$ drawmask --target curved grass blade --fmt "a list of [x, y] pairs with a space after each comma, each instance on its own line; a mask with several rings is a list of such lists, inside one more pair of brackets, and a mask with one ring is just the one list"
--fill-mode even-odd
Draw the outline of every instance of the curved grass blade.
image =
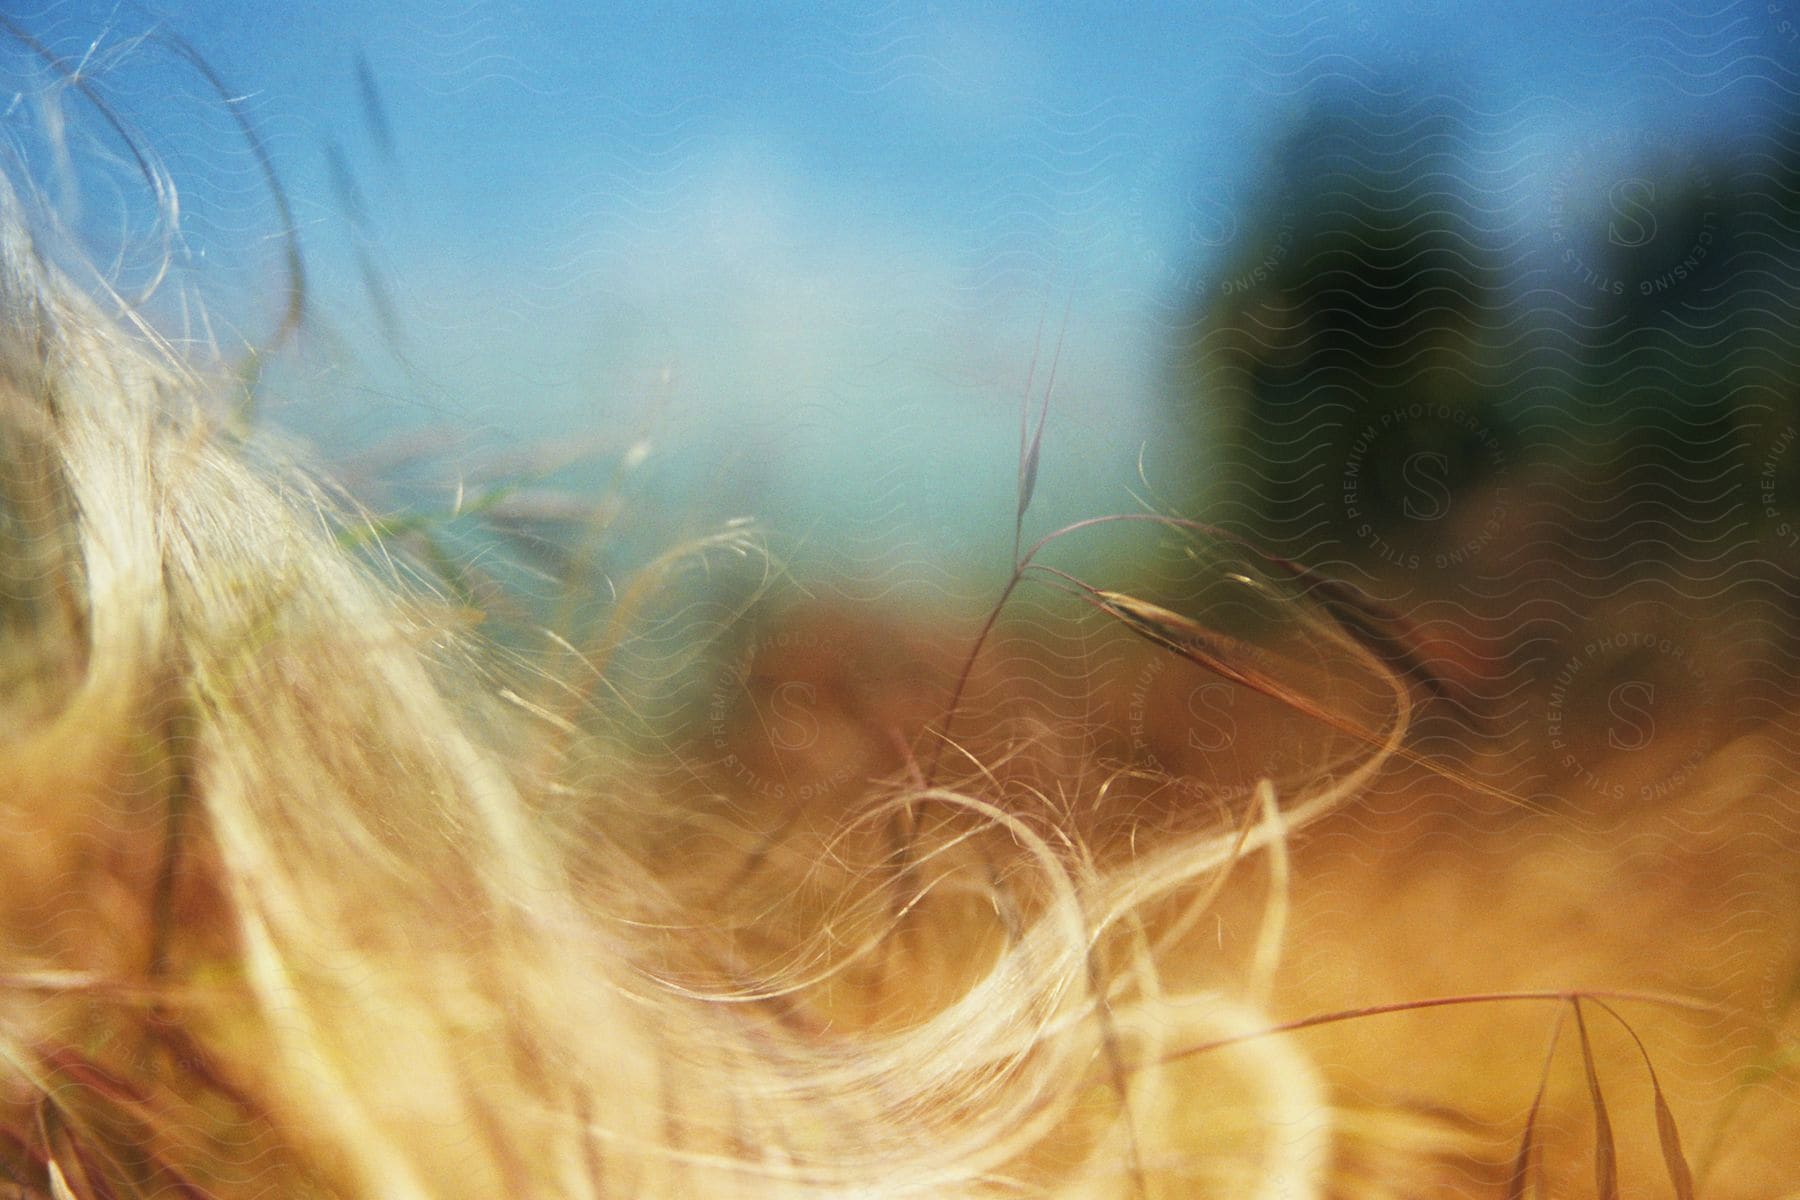
[[1539, 1083], [1528, 1113], [1519, 1148], [1512, 1164], [1505, 1191], [1505, 1200], [1524, 1200], [1530, 1166], [1535, 1145], [1536, 1124], [1546, 1094], [1555, 1053], [1568, 1010], [1560, 1010], [1550, 1038]]
[[[1068, 314], [1065, 309], [1063, 325], [1053, 357], [1035, 429], [1027, 440], [1026, 422], [1029, 415], [1031, 381], [1035, 371], [1035, 351], [1032, 371], [1028, 373], [1025, 396], [1021, 410], [1021, 451], [1015, 523], [1014, 557], [1016, 564], [1022, 538], [1023, 522], [1035, 493], [1041, 456], [1041, 445], [1067, 327]], [[1041, 318], [1037, 337], [1041, 343], [1042, 325]]]
[[1691, 1169], [1682, 1150], [1678, 1128], [1653, 1069], [1651, 1075], [1659, 1140], [1667, 1171], [1678, 1200], [1695, 1200], [1695, 1190]]
[[384, 158], [392, 165], [397, 159], [396, 144], [388, 114], [375, 74], [364, 52], [358, 49], [354, 58], [354, 67], [362, 116], [365, 125]]
[[[1053, 572], [1078, 588], [1091, 603], [1144, 639], [1229, 680], [1263, 694], [1308, 717], [1371, 746], [1380, 747], [1386, 743], [1383, 735], [1324, 707], [1287, 684], [1251, 664], [1256, 655], [1248, 644], [1161, 606], [1123, 593], [1091, 587], [1064, 573]], [[1456, 784], [1515, 805], [1527, 805], [1527, 801], [1402, 746], [1396, 753], [1407, 761], [1423, 767]]]
[[1666, 1170], [1677, 1200], [1695, 1200], [1696, 1193], [1692, 1170], [1681, 1145], [1679, 1130], [1646, 1047], [1634, 1028], [1611, 1005], [1595, 1001], [1621, 1025], [1632, 1038], [1639, 1051], [1652, 1083], [1654, 1108], [1660, 1146]]
[[1573, 1002], [1587, 1082], [1595, 1113], [1595, 1159], [1596, 1193], [1599, 1200], [1619, 1200], [1617, 1169], [1617, 1154], [1610, 1120], [1579, 998]]

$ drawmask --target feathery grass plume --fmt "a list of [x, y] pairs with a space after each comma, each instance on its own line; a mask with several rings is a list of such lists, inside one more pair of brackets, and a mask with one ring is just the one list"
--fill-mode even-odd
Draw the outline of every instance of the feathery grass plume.
[[[1589, 1038], [1581, 1003], [1616, 1001], [1722, 1021], [1719, 1007], [1605, 989], [1488, 991], [1281, 1017], [1284, 945], [1304, 878], [1297, 837], [1343, 807], [1405, 749], [1419, 667], [1399, 620], [1296, 565], [1262, 556], [1241, 585], [1287, 602], [1310, 635], [1390, 691], [1380, 722], [1340, 715], [1201, 618], [1040, 565], [1040, 552], [1072, 533], [1144, 523], [1230, 543], [1202, 525], [1134, 514], [1079, 523], [1016, 550], [1011, 578], [965, 658], [930, 753], [813, 824], [756, 824], [752, 796], [692, 808], [643, 786], [656, 773], [621, 748], [603, 708], [631, 625], [689, 560], [751, 549], [739, 526], [656, 559], [591, 630], [557, 630], [542, 662], [520, 665], [386, 557], [384, 537], [271, 437], [242, 429], [232, 372], [178, 359], [112, 289], [78, 287], [25, 200], [0, 176], [0, 797], [0, 1172], [16, 1196], [116, 1200], [154, 1197], [741, 1197], [751, 1200], [1441, 1195], [1450, 1173], [1358, 1178], [1357, 1161], [1455, 1162], [1520, 1196], [1546, 1158], [1552, 1101], [1541, 1084], [1517, 1151], [1485, 1159], [1428, 1114], [1359, 1118], [1291, 1035], [1457, 1008], [1572, 1007], [1594, 1114], [1600, 1187], [1616, 1190], [1611, 1059]], [[1199, 811], [1101, 847], [1043, 778], [1086, 751], [965, 729], [958, 707], [1002, 608], [1026, 578], [1072, 591], [1127, 633], [1355, 737], [1356, 753], [1305, 779], [1260, 780], [1240, 810]], [[1197, 931], [1259, 854], [1267, 865], [1244, 979]], [[1693, 1194], [1672, 1105], [1650, 1067], [1657, 1142], [1677, 1197]], [[1023, 425], [1014, 537], [1023, 540], [1047, 409]], [[307, 317], [295, 279], [280, 337]], [[1038, 754], [1044, 772], [1008, 772]]]
[[[833, 837], [843, 871], [809, 882], [821, 915], [782, 952], [753, 959], [683, 891], [680, 869], [653, 869], [633, 853], [654, 837], [623, 762], [611, 780], [570, 772], [599, 754], [581, 691], [518, 680], [508, 704], [480, 647], [356, 550], [358, 521], [272, 443], [233, 432], [228, 386], [131, 333], [41, 254], [17, 194], [0, 191], [0, 374], [7, 569], [6, 728], [0, 773], [12, 823], [0, 1037], [9, 1076], [0, 1107], [4, 1168], [22, 1194], [90, 1197], [304, 1195], [979, 1196], [1053, 1190], [1088, 1196], [1190, 1194], [1195, 1180], [1277, 1178], [1306, 1192], [1324, 1167], [1323, 1129], [1273, 1146], [1242, 1120], [1195, 1126], [1192, 1096], [1211, 1095], [1223, 1113], [1324, 1111], [1312, 1074], [1284, 1049], [1252, 1049], [1219, 1066], [1155, 1068], [1169, 1048], [1258, 1022], [1239, 1001], [1169, 988], [1141, 941], [1139, 915], [1285, 832], [1274, 801], [1248, 835], [1226, 827], [1169, 841], [1124, 873], [1098, 868], [1071, 836], [990, 798], [937, 786], [922, 793], [951, 818], [919, 848], [911, 906], [959, 915], [934, 935], [980, 951], [938, 971], [915, 1021], [858, 1028], [826, 1012], [823, 989], [887, 936], [883, 864], [857, 833], [919, 795], [876, 796]], [[1015, 849], [1002, 872], [972, 874], [960, 844], [993, 833]], [[1004, 889], [1015, 926], [983, 931], [959, 895], [993, 896]], [[1307, 803], [1334, 803], [1355, 787], [1343, 780]], [[1174, 1085], [1176, 1075], [1221, 1077], [1208, 1087]]]

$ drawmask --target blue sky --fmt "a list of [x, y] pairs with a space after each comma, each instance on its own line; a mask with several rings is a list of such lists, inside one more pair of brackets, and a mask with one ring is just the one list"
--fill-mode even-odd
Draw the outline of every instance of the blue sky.
[[[13, 18], [65, 60], [89, 60], [108, 99], [167, 160], [186, 214], [180, 285], [204, 303], [220, 345], [255, 338], [279, 310], [279, 222], [225, 103], [148, 34], [185, 38], [215, 68], [267, 146], [294, 208], [325, 339], [281, 380], [282, 418], [342, 451], [414, 427], [450, 431], [467, 470], [516, 450], [565, 451], [599, 476], [648, 430], [667, 503], [706, 519], [752, 512], [825, 554], [956, 565], [945, 527], [979, 542], [978, 558], [1009, 540], [1018, 407], [1044, 327], [1037, 381], [1062, 344], [1039, 503], [1044, 522], [1125, 507], [1171, 473], [1199, 469], [1166, 435], [1171, 362], [1197, 296], [1216, 288], [1279, 133], [1322, 95], [1375, 95], [1406, 79], [1458, 106], [1475, 138], [1495, 138], [1520, 185], [1506, 194], [1527, 231], [1560, 148], [1619, 125], [1682, 131], [1726, 127], [1796, 82], [1800, 0], [1596, 5], [1351, 0], [1173, 5], [504, 3], [496, 0], [262, 4], [193, 0], [99, 5], [81, 2], [29, 5]], [[112, 180], [127, 212], [132, 179], [95, 133], [82, 180]], [[94, 203], [90, 228], [117, 230], [111, 207]]]

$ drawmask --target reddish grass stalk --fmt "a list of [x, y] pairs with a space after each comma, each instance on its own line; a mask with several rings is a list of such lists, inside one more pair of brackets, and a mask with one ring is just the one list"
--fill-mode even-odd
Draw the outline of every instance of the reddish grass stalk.
[[1236, 1045], [1322, 1026], [1376, 1016], [1464, 1005], [1530, 1001], [1570, 1004], [1580, 999], [1643, 1003], [1711, 1016], [1730, 1016], [1732, 1010], [1708, 1002], [1670, 994], [1627, 990], [1532, 990], [1477, 993], [1409, 1000], [1322, 1013], [1216, 1039], [1175, 1051], [1158, 1060], [1161, 1065]]

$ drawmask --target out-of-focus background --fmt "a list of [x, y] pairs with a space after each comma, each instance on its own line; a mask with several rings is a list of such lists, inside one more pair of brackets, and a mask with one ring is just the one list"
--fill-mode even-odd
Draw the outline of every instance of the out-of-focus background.
[[[1790, 708], [1800, 551], [1800, 274], [1800, 12], [1784, 2], [1469, 6], [1431, 0], [1183, 5], [600, 5], [470, 0], [248, 7], [217, 0], [15, 8], [4, 65], [17, 95], [4, 127], [11, 168], [40, 185], [116, 286], [171, 334], [245, 362], [263, 416], [311, 438], [366, 502], [450, 527], [473, 510], [511, 529], [509, 580], [550, 593], [596, 504], [605, 510], [595, 587], [613, 590], [664, 547], [750, 516], [796, 592], [837, 602], [918, 605], [979, 616], [1011, 569], [1022, 406], [1050, 402], [1026, 538], [1103, 511], [1150, 510], [1201, 517], [1361, 586], [1413, 619], [1432, 667], [1457, 687], [1456, 745], [1494, 734], [1530, 788], [1679, 789], [1686, 758], [1610, 779], [1593, 767], [1688, 713], [1711, 744]], [[1096, 536], [1070, 540], [1068, 562], [1166, 599], [1193, 591], [1182, 560]], [[304, 265], [306, 321], [278, 355], [260, 357], [294, 292], [288, 228]], [[178, 238], [154, 220], [164, 173], [181, 201]], [[1151, 703], [1120, 703], [1193, 718], [1207, 698]]]
[[[713, 881], [695, 830], [727, 831], [732, 890], [760, 872], [770, 906], [741, 905], [751, 939], [778, 909], [817, 919], [766, 852], [781, 846], [808, 875], [892, 788], [948, 781], [1066, 826], [1103, 861], [1157, 844], [1157, 829], [1251, 827], [1266, 778], [1286, 805], [1365, 757], [1396, 701], [1325, 617], [1359, 587], [1365, 636], [1418, 686], [1407, 756], [1294, 841], [1293, 868], [1248, 864], [1187, 947], [1227, 992], [1260, 975], [1279, 897], [1287, 958], [1257, 1006], [1285, 1019], [1424, 996], [1596, 986], [1688, 995], [1749, 1018], [1646, 1031], [1708, 1195], [1758, 1197], [1793, 1179], [1790, 1122], [1759, 1119], [1794, 1095], [1800, 638], [1800, 0], [1617, 3], [1322, 0], [1196, 4], [607, 4], [450, 0], [244, 5], [230, 0], [30, 1], [0, 11], [0, 165], [78, 281], [223, 374], [254, 425], [295, 432], [450, 614], [489, 635], [485, 649], [621, 747], [590, 775], [673, 828], [651, 860]], [[1427, 1014], [1404, 1052], [1364, 1020], [1309, 1034], [1338, 1103], [1466, 1123], [1484, 1195], [1500, 1194], [1537, 1077], [1542, 1009]], [[1020, 544], [1108, 512], [1191, 516], [1208, 531], [1125, 522], [1079, 530], [1045, 550], [1027, 587], [1007, 589]], [[1643, 1096], [1632, 1105], [1626, 1194], [1664, 1194]], [[1586, 1118], [1546, 1157], [1568, 1179], [1591, 1177]], [[1401, 1176], [1350, 1136], [1335, 1168], [1374, 1182]], [[1601, 1065], [1610, 1087], [1640, 1067], [1623, 1041]]]

